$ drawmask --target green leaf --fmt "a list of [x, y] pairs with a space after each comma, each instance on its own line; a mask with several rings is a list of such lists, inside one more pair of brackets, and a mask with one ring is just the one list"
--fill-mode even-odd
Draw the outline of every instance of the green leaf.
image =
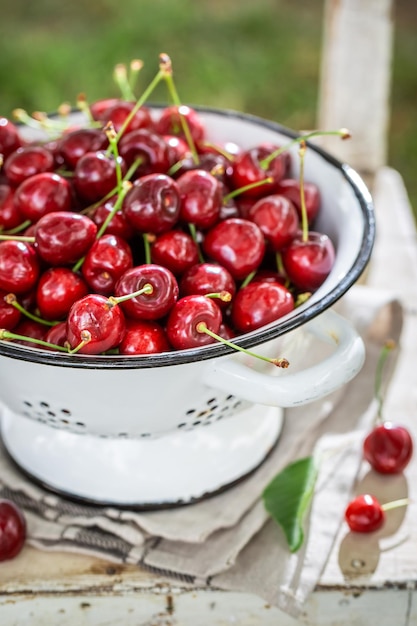
[[313, 457], [305, 457], [294, 462], [285, 467], [279, 474], [274, 477], [264, 490], [262, 496], [266, 510], [281, 527], [285, 535], [290, 551], [295, 553], [301, 546], [304, 539], [304, 520], [312, 499], [318, 472], [317, 463]]

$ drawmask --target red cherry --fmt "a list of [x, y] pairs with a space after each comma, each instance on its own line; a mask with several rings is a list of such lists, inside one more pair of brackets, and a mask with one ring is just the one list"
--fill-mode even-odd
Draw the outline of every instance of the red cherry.
[[[41, 323], [27, 318], [22, 318], [19, 324], [13, 330], [13, 332], [19, 335], [23, 336], [27, 338], [31, 338], [39, 340], [45, 340], [45, 337], [48, 331], [48, 327]], [[23, 340], [16, 340], [15, 343], [32, 347], [36, 346], [33, 342], [27, 341]]]
[[40, 271], [39, 260], [34, 248], [31, 244], [24, 242], [12, 240], [0, 241], [0, 289], [17, 294], [28, 292], [36, 285]]
[[[49, 343], [63, 347], [67, 346], [67, 325], [66, 320], [49, 328], [49, 329], [44, 338], [44, 341]], [[41, 346], [42, 349], [50, 349], [45, 346]]]
[[326, 234], [309, 231], [307, 239], [305, 241], [301, 234], [297, 235], [288, 246], [281, 251], [282, 260], [285, 271], [291, 282], [301, 291], [310, 292], [317, 290], [327, 277], [332, 269], [335, 258], [335, 251], [331, 240]]
[[60, 320], [66, 317], [73, 303], [88, 294], [88, 287], [82, 277], [75, 273], [70, 268], [56, 267], [45, 270], [39, 280], [36, 292], [36, 301], [41, 317], [47, 320]]
[[219, 332], [222, 321], [222, 316], [219, 306], [212, 300], [204, 296], [194, 295], [190, 295], [179, 299], [171, 311], [167, 321], [166, 330], [168, 339], [173, 348], [179, 350], [206, 345], [214, 342], [215, 340], [207, 334], [198, 331], [198, 325], [203, 322], [208, 329], [215, 333]]
[[373, 429], [366, 437], [363, 444], [364, 457], [370, 464], [375, 471], [384, 474], [392, 474], [401, 473], [409, 463], [413, 453], [413, 442], [410, 434], [408, 430], [401, 426], [395, 425], [390, 422], [384, 422]]
[[198, 262], [199, 254], [197, 245], [191, 236], [183, 231], [174, 229], [160, 235], [156, 239], [152, 245], [151, 254], [154, 263], [165, 266], [175, 275], [180, 275]]
[[26, 146], [18, 149], [9, 155], [4, 164], [3, 170], [8, 180], [12, 185], [17, 186], [29, 177], [42, 172], [53, 171], [55, 163], [53, 153], [45, 147], [39, 146]]
[[[220, 265], [212, 263], [201, 263], [195, 265], [185, 272], [182, 277], [179, 284], [181, 296], [196, 294], [203, 295], [213, 293], [228, 292], [233, 297], [236, 291], [235, 281], [228, 270]], [[223, 302], [218, 299], [217, 304], [222, 308]], [[224, 303], [224, 306], [228, 306], [228, 303]]]
[[263, 234], [259, 228], [255, 223], [239, 218], [229, 218], [217, 224], [207, 232], [203, 244], [204, 252], [212, 259], [221, 265], [225, 267], [236, 280], [242, 280], [258, 268], [262, 261], [265, 251], [265, 244]]
[[260, 199], [251, 208], [248, 214], [248, 218], [257, 224], [263, 233], [266, 239], [271, 245], [274, 251], [280, 250], [291, 242], [298, 232], [300, 223], [297, 211], [292, 202], [282, 195], [273, 194]]
[[123, 201], [122, 210], [127, 220], [135, 230], [141, 233], [151, 233], [158, 234], [170, 230], [178, 221], [180, 209], [180, 197], [177, 183], [167, 175], [155, 173], [143, 176], [137, 179], [126, 195]]
[[241, 332], [250, 332], [276, 320], [290, 312], [294, 309], [294, 300], [292, 294], [285, 286], [278, 282], [251, 282], [239, 290], [232, 302], [231, 317], [234, 327]]
[[22, 512], [14, 502], [3, 498], [0, 502], [0, 561], [12, 559], [18, 555], [24, 546], [26, 538], [26, 521]]
[[22, 144], [22, 140], [20, 137], [18, 129], [16, 125], [5, 117], [0, 117], [0, 154], [2, 154], [4, 159], [5, 159], [13, 152], [19, 148]]
[[277, 146], [269, 144], [263, 144], [248, 150], [244, 151], [237, 155], [233, 164], [233, 172], [232, 176], [233, 186], [236, 189], [262, 181], [270, 177], [273, 181], [245, 191], [242, 195], [252, 197], [260, 197], [272, 192], [276, 189], [276, 185], [286, 176], [289, 168], [290, 158], [288, 153], [282, 153], [271, 160], [265, 165], [262, 164], [277, 150]]
[[103, 151], [88, 152], [79, 159], [75, 168], [73, 181], [76, 192], [82, 200], [91, 203], [97, 202], [117, 187], [118, 180], [117, 175], [117, 162], [121, 169], [122, 175], [126, 174], [126, 166], [124, 160], [119, 156], [116, 161], [113, 155]]
[[[303, 182], [305, 203], [308, 224], [312, 225], [320, 209], [321, 199], [319, 188], [314, 183], [308, 182]], [[294, 205], [301, 219], [302, 215], [301, 202], [300, 184], [299, 180], [288, 178], [286, 178], [279, 183], [277, 187], [277, 193], [281, 194], [288, 198]]]
[[89, 152], [93, 152], [103, 150], [108, 146], [108, 139], [104, 131], [100, 129], [90, 128], [81, 128], [64, 134], [58, 143], [57, 150], [67, 167], [71, 169], [75, 168], [80, 158]]
[[119, 152], [129, 168], [138, 159], [142, 159], [135, 172], [135, 178], [152, 173], [166, 173], [170, 166], [168, 147], [163, 138], [159, 135], [146, 129], [138, 129], [123, 135], [118, 144]]
[[86, 254], [81, 270], [84, 278], [90, 289], [100, 294], [108, 296], [114, 293], [115, 286], [118, 279], [129, 269], [133, 266], [133, 261], [131, 249], [127, 242], [115, 235], [105, 234], [94, 242]]
[[85, 332], [89, 333], [91, 339], [78, 352], [85, 354], [100, 354], [118, 346], [123, 338], [126, 327], [125, 317], [119, 305], [111, 302], [108, 298], [99, 294], [88, 294], [73, 304], [67, 318], [67, 337], [69, 345], [73, 349], [80, 345], [85, 338]]
[[172, 135], [164, 135], [163, 138], [167, 144], [168, 154], [170, 166], [172, 166], [186, 158], [190, 157], [190, 149], [188, 145], [185, 140], [180, 137]]
[[144, 288], [147, 284], [151, 285], [152, 289], [151, 293], [145, 293], [133, 297], [121, 302], [121, 306], [127, 316], [134, 319], [151, 320], [157, 320], [167, 315], [174, 305], [177, 300], [179, 291], [177, 282], [173, 274], [165, 267], [154, 264], [146, 264], [144, 265], [136, 266], [126, 271], [117, 282], [115, 288], [115, 295], [117, 298], [131, 294]]
[[103, 121], [105, 115], [107, 110], [116, 104], [121, 101], [120, 98], [105, 98], [107, 99], [102, 99], [95, 101], [89, 105], [89, 108], [92, 116], [95, 121]]
[[180, 208], [180, 216], [183, 222], [193, 224], [200, 229], [207, 229], [213, 226], [218, 221], [223, 200], [222, 186], [218, 180], [208, 172], [200, 169], [196, 169], [183, 173], [177, 180], [181, 203]]
[[57, 174], [50, 172], [43, 172], [34, 175], [26, 179], [17, 187], [14, 198], [14, 202], [21, 215], [32, 222], [37, 222], [42, 216], [55, 211], [68, 211], [71, 209], [72, 193], [70, 183], [65, 179]]
[[84, 215], [70, 212], [54, 212], [44, 215], [37, 223], [35, 229], [35, 235], [37, 250], [41, 258], [48, 263], [55, 266], [59, 266], [73, 264], [83, 257], [95, 240], [97, 230], [97, 226], [91, 219]]
[[120, 209], [113, 214], [115, 204], [118, 198], [117, 193], [103, 203], [98, 206], [90, 216], [99, 229], [106, 221], [109, 215], [113, 213], [112, 217], [105, 230], [106, 234], [113, 234], [125, 240], [130, 240], [134, 235], [135, 231], [127, 220], [121, 209]]
[[383, 524], [385, 520], [385, 513], [379, 501], [373, 496], [369, 494], [364, 494], [357, 497], [349, 503], [345, 511], [345, 519], [350, 529], [354, 532], [366, 533], [378, 530]]
[[14, 198], [15, 190], [9, 184], [0, 184], [0, 230], [10, 230], [20, 225], [24, 220], [17, 206], [14, 202]]
[[166, 336], [165, 330], [156, 322], [137, 320], [127, 320], [126, 331], [125, 335], [119, 346], [119, 353], [125, 355], [152, 354], [170, 351], [171, 347]]
[[159, 119], [155, 124], [156, 132], [161, 135], [176, 135], [185, 138], [181, 118], [185, 119], [194, 142], [198, 142], [203, 140], [205, 135], [205, 126], [199, 114], [193, 109], [185, 104], [179, 106], [173, 105], [163, 109]]
[[17, 308], [6, 302], [5, 297], [8, 295], [7, 292], [0, 289], [0, 328], [8, 330], [11, 330], [15, 328], [19, 322], [21, 317], [21, 313]]
[[[135, 102], [130, 102], [121, 100], [114, 103], [103, 111], [99, 119], [105, 124], [111, 122], [117, 134], [122, 128], [123, 128], [126, 120], [131, 113], [136, 104]], [[124, 135], [132, 131], [143, 128], [152, 128], [153, 122], [150, 111], [146, 106], [142, 106], [134, 113], [124, 130]]]

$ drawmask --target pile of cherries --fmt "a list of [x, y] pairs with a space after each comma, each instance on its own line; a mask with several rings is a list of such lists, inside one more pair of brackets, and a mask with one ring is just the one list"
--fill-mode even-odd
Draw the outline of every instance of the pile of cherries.
[[[42, 143], [24, 141], [19, 125], [0, 117], [0, 255], [0, 338], [42, 348], [75, 353], [137, 355], [192, 348], [253, 331], [289, 313], [321, 285], [333, 267], [335, 252], [329, 236], [311, 229], [320, 208], [320, 191], [315, 184], [291, 177], [291, 157], [287, 146], [264, 143], [245, 150], [234, 143], [212, 144], [197, 110], [180, 104], [164, 107], [158, 116], [144, 104], [119, 98], [96, 101], [87, 108], [92, 121], [84, 127], [67, 127], [55, 137]], [[60, 120], [48, 120], [52, 127]]]

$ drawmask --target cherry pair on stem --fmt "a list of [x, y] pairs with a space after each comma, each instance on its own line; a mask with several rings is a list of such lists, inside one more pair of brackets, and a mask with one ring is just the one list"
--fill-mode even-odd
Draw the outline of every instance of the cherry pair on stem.
[[[413, 454], [413, 441], [410, 433], [406, 427], [384, 420], [383, 415], [384, 394], [382, 392], [382, 375], [385, 362], [389, 353], [396, 347], [394, 341], [388, 340], [383, 347], [378, 360], [375, 377], [375, 396], [378, 406], [375, 426], [366, 437], [363, 443], [363, 454], [364, 458], [376, 472], [386, 475], [400, 474], [406, 468]], [[355, 532], [372, 532], [381, 528], [384, 523], [387, 511], [410, 504], [409, 498], [403, 498], [383, 504], [372, 494], [361, 494], [352, 500], [348, 505], [345, 511], [345, 519], [350, 529]]]

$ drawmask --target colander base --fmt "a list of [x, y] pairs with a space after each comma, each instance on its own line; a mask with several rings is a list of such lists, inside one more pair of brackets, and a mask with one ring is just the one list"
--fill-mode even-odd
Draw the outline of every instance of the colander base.
[[199, 501], [231, 486], [255, 470], [268, 456], [277, 442], [282, 428], [283, 411], [274, 407], [253, 406], [235, 416], [201, 429], [165, 435], [156, 439], [112, 439], [66, 432], [15, 414], [5, 408], [1, 420], [1, 433], [4, 445], [11, 458], [23, 472], [46, 489], [72, 499], [102, 506], [115, 506], [147, 510], [172, 507]]

